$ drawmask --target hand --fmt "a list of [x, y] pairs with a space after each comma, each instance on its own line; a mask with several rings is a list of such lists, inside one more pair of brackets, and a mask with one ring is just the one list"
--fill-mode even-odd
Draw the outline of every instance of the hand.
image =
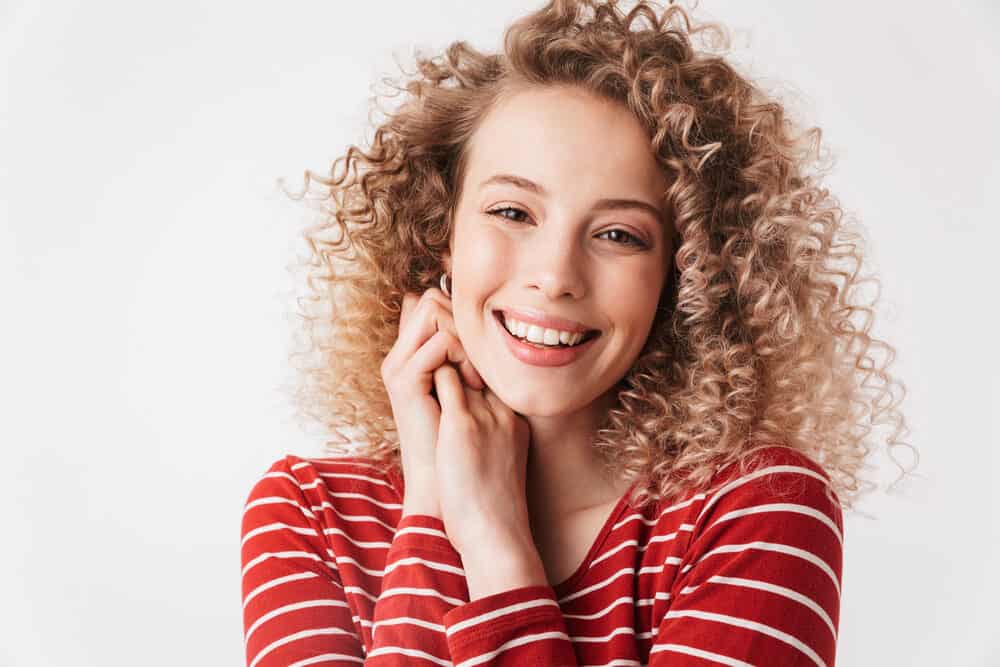
[[381, 373], [390, 401], [400, 441], [401, 459], [405, 484], [404, 513], [418, 513], [441, 517], [436, 476], [436, 446], [441, 413], [438, 401], [430, 392], [434, 387], [433, 374], [442, 365], [456, 372], [449, 362], [456, 363], [464, 379], [472, 387], [481, 388], [485, 385], [459, 342], [452, 315], [450, 299], [438, 288], [430, 288], [419, 297], [413, 293], [405, 293], [401, 307], [399, 331], [396, 341], [381, 365]]
[[492, 556], [497, 559], [505, 553], [515, 562], [519, 554], [535, 554], [526, 497], [526, 471], [531, 429], [527, 421], [508, 407], [487, 386], [481, 391], [463, 386], [455, 368], [445, 365], [436, 370], [433, 377], [441, 407], [441, 416], [437, 445], [437, 477], [443, 521], [450, 540], [462, 556], [477, 555], [496, 549]]

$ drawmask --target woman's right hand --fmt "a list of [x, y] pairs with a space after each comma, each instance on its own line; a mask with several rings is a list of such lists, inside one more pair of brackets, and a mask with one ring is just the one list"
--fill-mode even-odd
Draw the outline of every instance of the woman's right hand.
[[402, 301], [398, 338], [381, 365], [381, 375], [390, 400], [399, 438], [405, 487], [403, 514], [424, 514], [441, 518], [435, 469], [436, 463], [435, 453], [441, 414], [440, 405], [432, 391], [434, 387], [434, 372], [446, 362], [455, 365], [463, 382], [474, 389], [481, 390], [486, 386], [469, 359], [459, 340], [452, 315], [451, 301], [439, 288], [430, 288], [421, 295], [407, 292]]

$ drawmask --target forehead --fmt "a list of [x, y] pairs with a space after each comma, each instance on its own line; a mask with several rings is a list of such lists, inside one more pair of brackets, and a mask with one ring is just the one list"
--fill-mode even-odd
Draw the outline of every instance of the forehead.
[[653, 154], [650, 140], [641, 124], [624, 105], [577, 88], [561, 86], [520, 90], [502, 99], [488, 112], [470, 142], [465, 182], [474, 187], [494, 173], [514, 173], [566, 194], [589, 193], [595, 197], [641, 195], [658, 200], [665, 187], [665, 177]]

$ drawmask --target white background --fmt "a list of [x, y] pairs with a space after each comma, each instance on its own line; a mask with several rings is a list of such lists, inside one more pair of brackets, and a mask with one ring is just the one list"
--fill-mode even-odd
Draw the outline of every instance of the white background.
[[[241, 507], [255, 479], [283, 454], [318, 455], [322, 439], [296, 423], [287, 394], [295, 277], [285, 269], [305, 248], [297, 235], [309, 212], [279, 192], [277, 177], [297, 188], [305, 168], [322, 171], [352, 143], [362, 143], [373, 81], [397, 73], [393, 54], [407, 65], [413, 48], [438, 49], [461, 37], [482, 48], [496, 48], [504, 25], [539, 2], [517, 1], [219, 2], [12, 1], [0, 4], [0, 49], [5, 64], [0, 109], [0, 292], [6, 313], [2, 331], [0, 509], [0, 665], [242, 665], [239, 542]], [[996, 623], [998, 534], [997, 365], [988, 341], [996, 341], [997, 204], [986, 195], [998, 192], [998, 53], [991, 43], [1000, 27], [997, 4], [989, 0], [929, 3], [706, 0], [696, 16], [723, 19], [733, 30], [735, 59], [787, 99], [797, 115], [823, 128], [825, 143], [839, 158], [828, 184], [868, 230], [870, 266], [884, 279], [882, 314], [875, 331], [900, 349], [894, 369], [910, 387], [905, 405], [923, 476], [895, 495], [884, 490], [899, 472], [882, 451], [873, 461], [881, 488], [848, 517], [838, 665], [1000, 665]]]

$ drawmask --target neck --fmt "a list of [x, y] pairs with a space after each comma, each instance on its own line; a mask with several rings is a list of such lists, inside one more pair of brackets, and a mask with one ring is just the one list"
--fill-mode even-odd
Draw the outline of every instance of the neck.
[[621, 483], [610, 478], [604, 468], [603, 462], [593, 446], [596, 430], [617, 399], [615, 395], [606, 395], [579, 412], [552, 417], [525, 416], [531, 426], [531, 441], [527, 465], [526, 489], [529, 511], [534, 518], [558, 517], [618, 499], [624, 492]]

